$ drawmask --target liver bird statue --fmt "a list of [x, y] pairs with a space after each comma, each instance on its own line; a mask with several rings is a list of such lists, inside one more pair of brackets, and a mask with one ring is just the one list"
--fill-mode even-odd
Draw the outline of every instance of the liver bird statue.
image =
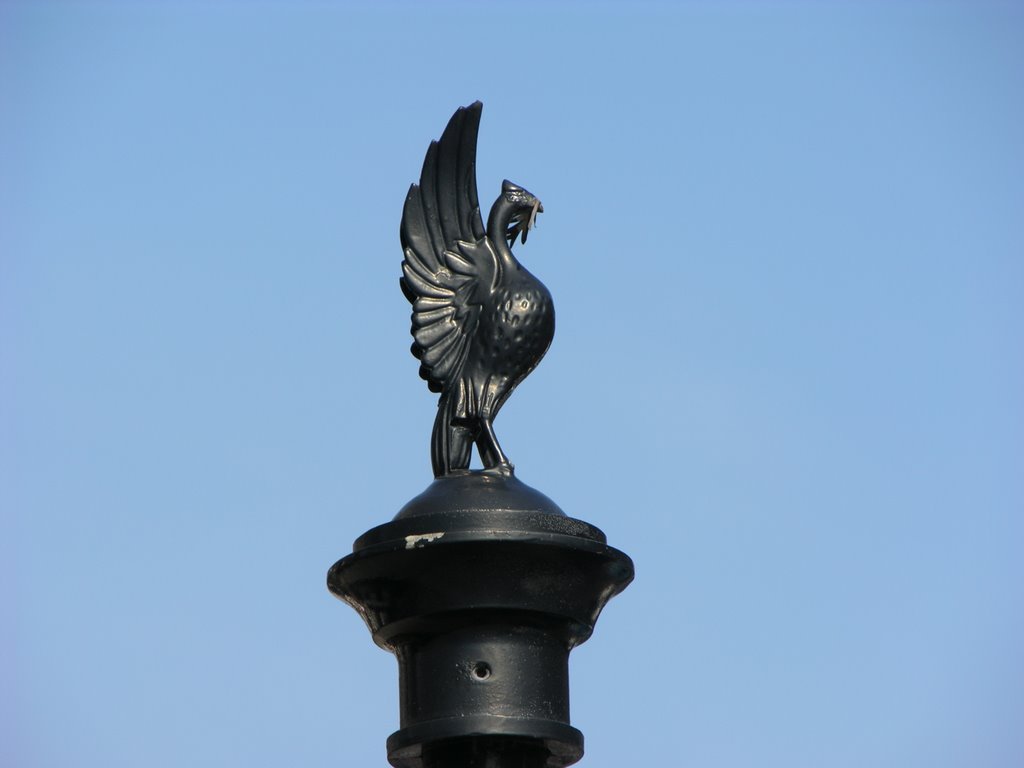
[[476, 145], [482, 106], [480, 102], [456, 110], [439, 141], [430, 142], [418, 184], [412, 184], [404, 205], [400, 234], [404, 253], [402, 290], [412, 305], [412, 353], [420, 362], [420, 375], [440, 397], [432, 435], [431, 456], [435, 477], [468, 472], [474, 442], [485, 471], [511, 475], [513, 469], [496, 439], [492, 422], [516, 386], [538, 365], [553, 339], [555, 319], [552, 298], [546, 287], [517, 261], [510, 247], [520, 235], [523, 244], [543, 207], [538, 199], [524, 188], [505, 180], [499, 196], [490, 209], [486, 230], [481, 217], [475, 179]]

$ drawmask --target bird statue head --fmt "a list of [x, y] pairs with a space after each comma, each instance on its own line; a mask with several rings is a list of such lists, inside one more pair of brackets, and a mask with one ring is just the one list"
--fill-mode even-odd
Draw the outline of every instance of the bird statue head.
[[544, 211], [543, 206], [537, 198], [524, 188], [505, 179], [502, 186], [502, 195], [505, 201], [512, 206], [512, 215], [508, 222], [505, 235], [510, 247], [521, 233], [521, 242], [526, 243], [528, 231], [535, 226], [537, 214]]

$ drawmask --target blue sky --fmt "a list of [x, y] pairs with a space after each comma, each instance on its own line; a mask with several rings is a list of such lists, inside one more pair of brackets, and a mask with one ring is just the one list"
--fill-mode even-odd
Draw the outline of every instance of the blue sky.
[[397, 669], [352, 611], [326, 593], [324, 572], [365, 529], [385, 521], [431, 481], [428, 442], [435, 407], [408, 352], [408, 306], [398, 289], [400, 208], [426, 148], [458, 105], [484, 101], [477, 180], [486, 207], [507, 176], [544, 200], [539, 228], [516, 254], [554, 293], [559, 327], [548, 357], [505, 407], [495, 427], [521, 478], [593, 524], [637, 561], [637, 581], [605, 610], [593, 639], [571, 655], [573, 722], [588, 738], [583, 767], [647, 765], [712, 768], [1009, 768], [1024, 764], [1024, 226], [1024, 7], [1010, 2], [458, 4], [2, 2], [0, 12], [0, 571], [5, 606], [0, 657], [0, 763], [21, 768], [386, 766], [384, 740], [397, 726]]

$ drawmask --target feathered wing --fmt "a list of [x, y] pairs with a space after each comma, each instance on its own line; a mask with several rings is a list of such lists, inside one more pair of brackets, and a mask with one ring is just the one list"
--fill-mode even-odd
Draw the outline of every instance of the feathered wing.
[[496, 264], [496, 253], [487, 239], [478, 204], [475, 174], [476, 145], [482, 104], [477, 103], [458, 109], [449, 122], [440, 140], [430, 144], [424, 162], [419, 183], [411, 186], [404, 207], [400, 231], [404, 253], [402, 289], [413, 307], [412, 319], [413, 355], [421, 361], [420, 376], [426, 380], [431, 391], [443, 392], [459, 377], [478, 323], [479, 301], [476, 297], [481, 286], [489, 288]]

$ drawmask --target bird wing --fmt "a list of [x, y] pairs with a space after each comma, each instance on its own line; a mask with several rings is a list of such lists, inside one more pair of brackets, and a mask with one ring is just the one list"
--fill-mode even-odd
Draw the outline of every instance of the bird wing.
[[402, 290], [412, 305], [412, 354], [421, 361], [420, 376], [426, 380], [431, 391], [440, 392], [460, 374], [478, 324], [481, 288], [490, 287], [496, 269], [497, 255], [485, 232], [477, 196], [475, 174], [476, 145], [482, 104], [477, 102], [456, 110], [439, 141], [431, 142], [425, 157], [419, 183], [411, 186], [404, 207], [400, 231], [404, 253]]

